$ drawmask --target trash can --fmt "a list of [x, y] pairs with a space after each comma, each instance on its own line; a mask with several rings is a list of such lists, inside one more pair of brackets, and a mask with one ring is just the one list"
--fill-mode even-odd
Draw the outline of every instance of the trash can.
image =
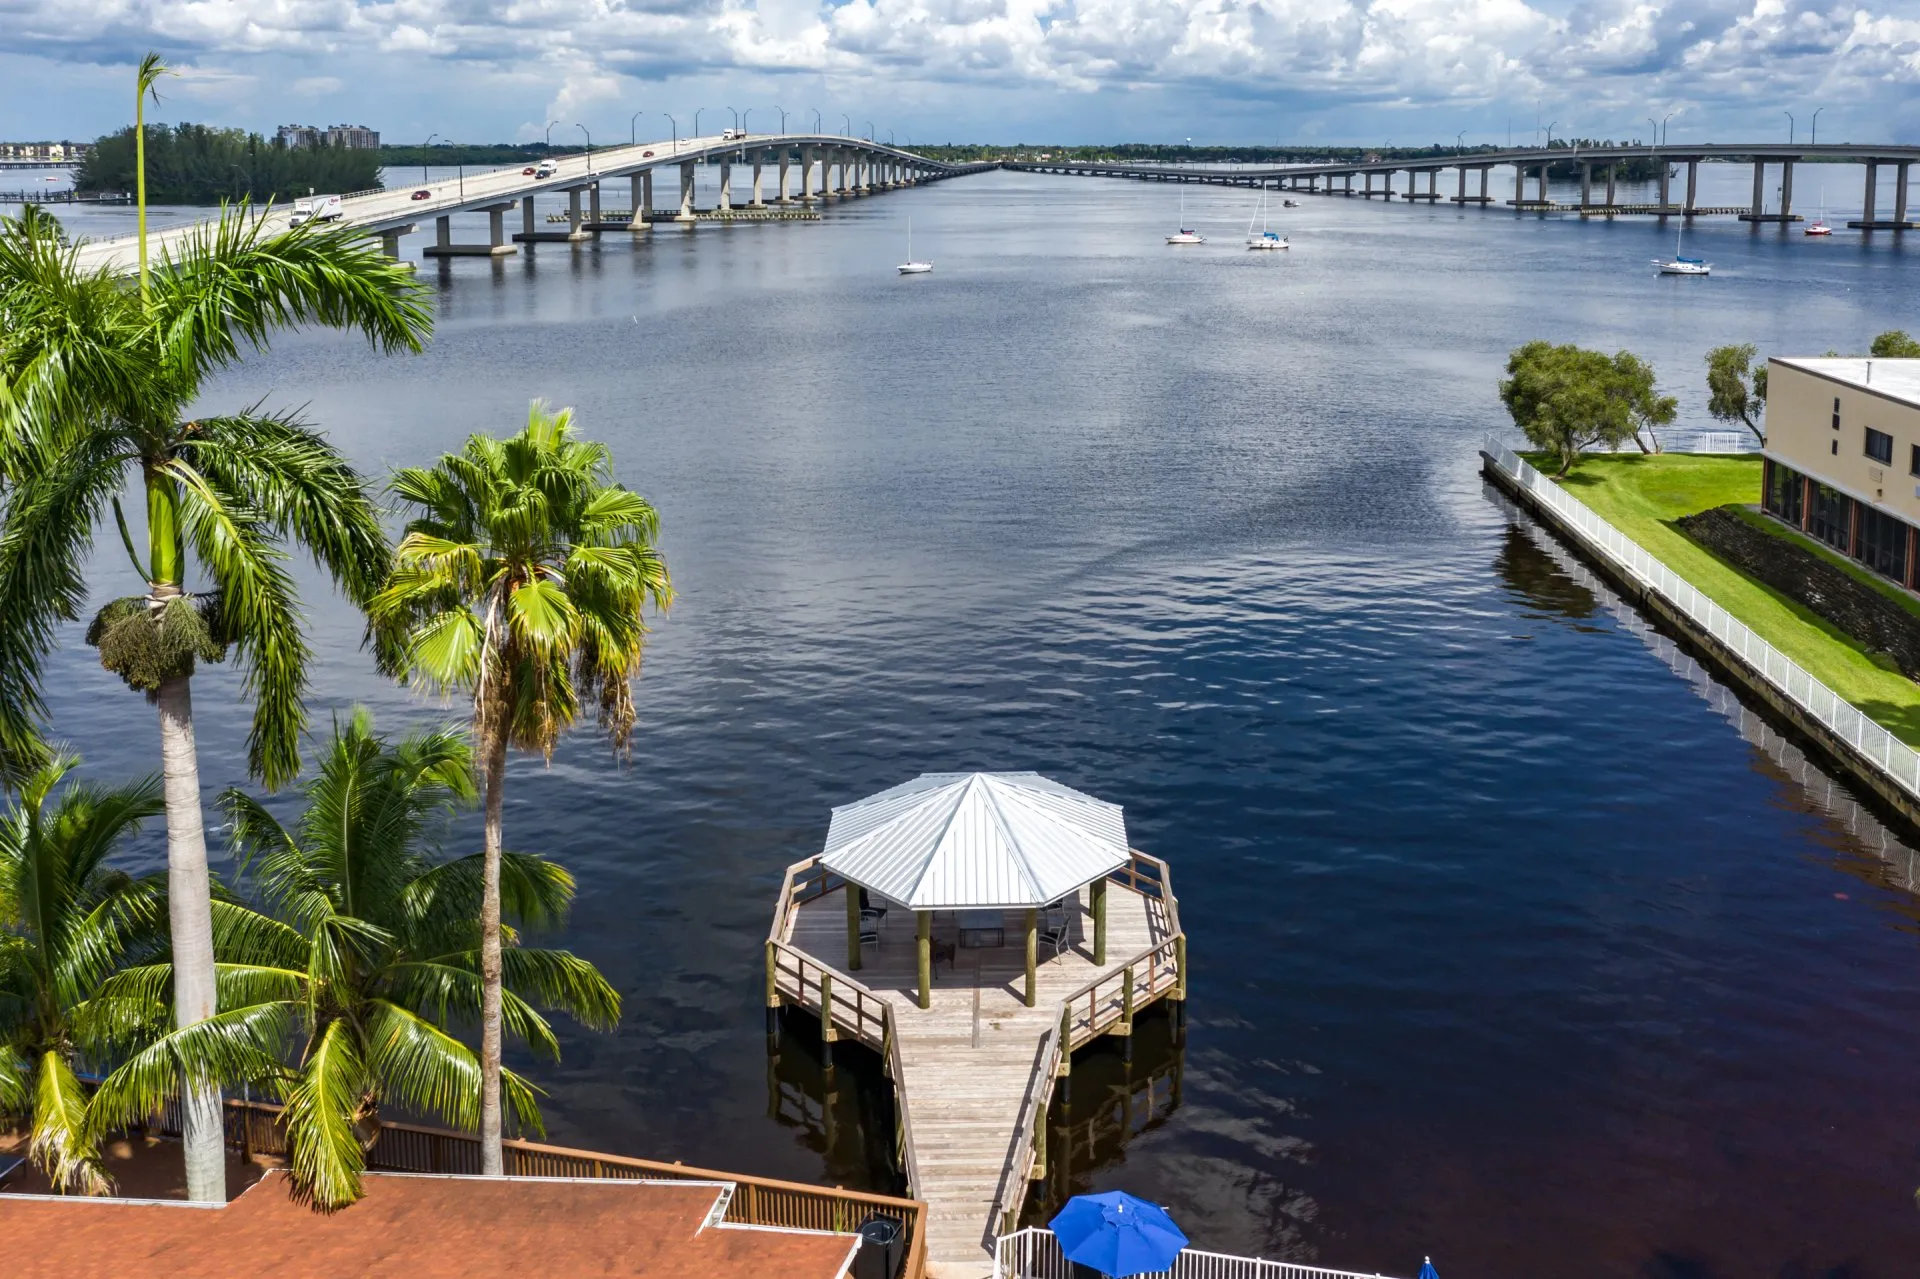
[[897, 1279], [903, 1267], [905, 1248], [904, 1234], [899, 1221], [874, 1214], [862, 1222], [857, 1230], [861, 1243], [852, 1266], [852, 1279]]

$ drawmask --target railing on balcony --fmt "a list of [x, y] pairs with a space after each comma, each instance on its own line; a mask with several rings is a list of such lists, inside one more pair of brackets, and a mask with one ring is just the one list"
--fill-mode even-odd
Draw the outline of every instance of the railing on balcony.
[[[873, 1216], [885, 1217], [898, 1223], [907, 1242], [907, 1261], [901, 1279], [924, 1279], [926, 1256], [924, 1232], [926, 1205], [920, 1201], [778, 1180], [511, 1139], [503, 1142], [507, 1176], [642, 1180], [683, 1180], [732, 1183], [735, 1187], [723, 1220], [739, 1225], [851, 1232]], [[383, 1121], [366, 1158], [368, 1170], [439, 1174], [478, 1175], [481, 1170], [480, 1141], [473, 1135], [429, 1127]], [[279, 1104], [233, 1099], [225, 1103], [228, 1145], [245, 1155], [287, 1156], [289, 1150]], [[159, 1115], [158, 1132], [177, 1137], [180, 1131], [177, 1103]]]
[[[1188, 1248], [1181, 1252], [1170, 1270], [1140, 1274], [1136, 1279], [1388, 1279], [1384, 1276], [1230, 1255]], [[1049, 1230], [1029, 1228], [1001, 1236], [996, 1243], [994, 1279], [1074, 1279], [1087, 1272], [1067, 1260], [1055, 1236]]]

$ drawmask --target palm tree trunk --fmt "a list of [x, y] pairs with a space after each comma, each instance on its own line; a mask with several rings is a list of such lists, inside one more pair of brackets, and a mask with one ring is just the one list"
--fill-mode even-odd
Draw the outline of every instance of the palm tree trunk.
[[502, 816], [507, 747], [506, 733], [496, 724], [484, 727], [482, 746], [485, 753], [485, 818], [481, 956], [482, 994], [480, 1131], [483, 1175], [504, 1175], [502, 1136], [502, 971], [501, 888]]
[[[184, 1027], [211, 1017], [217, 1008], [210, 903], [210, 883], [195, 744], [189, 676], [177, 676], [163, 681], [154, 695], [160, 718], [168, 840], [170, 924], [177, 1026]], [[222, 1103], [218, 1084], [182, 1080], [182, 1125], [189, 1199], [202, 1202], [223, 1202], [227, 1199]]]

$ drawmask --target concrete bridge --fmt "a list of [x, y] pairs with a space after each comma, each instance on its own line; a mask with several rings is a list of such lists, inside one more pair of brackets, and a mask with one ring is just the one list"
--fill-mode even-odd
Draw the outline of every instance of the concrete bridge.
[[[663, 222], [685, 226], [738, 214], [743, 221], [781, 209], [807, 208], [996, 167], [990, 164], [950, 165], [865, 139], [827, 135], [747, 135], [647, 142], [554, 159], [554, 173], [543, 177], [511, 167], [345, 196], [342, 220], [377, 236], [397, 258], [402, 238], [431, 221], [435, 240], [423, 250], [430, 257], [497, 256], [516, 253], [516, 244], [546, 241], [577, 242], [610, 231], [640, 234]], [[81, 265], [130, 272], [137, 267], [137, 235], [86, 242], [81, 251]], [[718, 204], [703, 210], [694, 205], [694, 174], [701, 163], [719, 167]], [[210, 220], [148, 233], [149, 251], [156, 261], [162, 249], [176, 250]], [[548, 229], [535, 213], [535, 198], [556, 193], [569, 196], [565, 229]], [[468, 213], [488, 214], [487, 239], [468, 242], [455, 240], [452, 217]], [[665, 210], [654, 209], [654, 176], [659, 169], [678, 176], [677, 202]], [[603, 189], [612, 182], [625, 182], [625, 209], [619, 221], [602, 217]], [[276, 206], [262, 216], [269, 230], [284, 229], [292, 210], [289, 204]], [[507, 218], [519, 206], [521, 230], [508, 237]]]
[[[1515, 168], [1515, 198], [1506, 202], [1517, 210], [1567, 210], [1600, 217], [1627, 214], [1692, 217], [1708, 214], [1735, 214], [1745, 221], [1782, 223], [1801, 220], [1792, 210], [1795, 165], [1808, 161], [1857, 163], [1865, 166], [1863, 215], [1847, 225], [1859, 229], [1899, 231], [1920, 228], [1909, 216], [1909, 168], [1920, 159], [1920, 145], [1835, 144], [1738, 144], [1533, 148], [1358, 161], [1233, 168], [1073, 162], [1007, 163], [1004, 167], [1032, 172], [1252, 187], [1351, 197], [1490, 205], [1489, 172], [1504, 165]], [[1752, 201], [1747, 207], [1706, 207], [1697, 201], [1699, 165], [1706, 161], [1740, 162], [1753, 166]], [[1635, 160], [1659, 162], [1658, 197], [1654, 204], [1625, 204], [1616, 199], [1618, 166]], [[1569, 164], [1579, 168], [1581, 192], [1578, 204], [1554, 203], [1547, 196], [1547, 166]], [[1879, 189], [1882, 169], [1891, 169], [1892, 217], [1880, 217]], [[1780, 174], [1778, 207], [1770, 211], [1765, 200], [1769, 171]], [[1438, 187], [1442, 170], [1457, 170], [1455, 190], [1447, 194]], [[1675, 202], [1675, 168], [1684, 167], [1684, 200]], [[1393, 191], [1394, 174], [1407, 173], [1407, 190]], [[1528, 179], [1537, 182], [1537, 196], [1526, 198]], [[1477, 191], [1469, 188], [1477, 174]]]

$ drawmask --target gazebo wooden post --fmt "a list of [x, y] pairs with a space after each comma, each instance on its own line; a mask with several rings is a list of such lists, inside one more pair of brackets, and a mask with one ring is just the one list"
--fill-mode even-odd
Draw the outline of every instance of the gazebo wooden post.
[[1037, 910], [1030, 906], [1025, 913], [1025, 981], [1024, 1002], [1027, 1007], [1032, 1008], [1037, 1005]]
[[860, 890], [853, 882], [847, 880], [843, 890], [846, 896], [847, 959], [849, 971], [859, 971], [861, 967], [860, 928], [861, 923]]
[[918, 996], [918, 1006], [923, 1010], [931, 1007], [931, 913], [923, 910], [916, 913]]
[[1094, 924], [1094, 964], [1103, 966], [1107, 961], [1107, 907], [1108, 879], [1104, 876], [1090, 884], [1090, 901]]

